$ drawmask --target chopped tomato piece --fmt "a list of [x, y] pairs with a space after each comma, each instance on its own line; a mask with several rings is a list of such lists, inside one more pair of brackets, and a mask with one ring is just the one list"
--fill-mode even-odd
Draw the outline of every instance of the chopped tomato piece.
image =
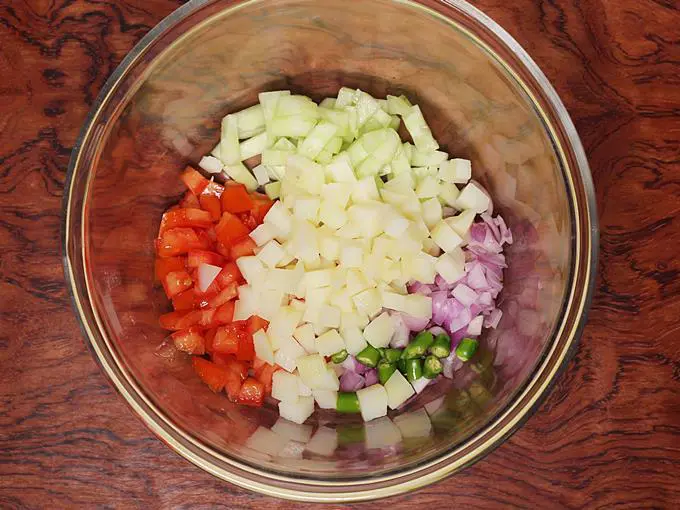
[[193, 291], [195, 290], [191, 288], [176, 295], [172, 299], [173, 308], [178, 311], [181, 310], [192, 310], [199, 307], [199, 300], [197, 294]]
[[213, 350], [217, 352], [228, 354], [236, 354], [239, 349], [239, 345], [241, 341], [247, 334], [239, 323], [232, 323], [219, 327], [213, 341]]
[[182, 199], [179, 204], [179, 208], [185, 208], [200, 209], [200, 203], [196, 195], [194, 195], [191, 191], [187, 191]]
[[232, 300], [238, 295], [237, 284], [233, 283], [222, 290], [213, 298], [209, 302], [209, 307], [218, 307]]
[[213, 352], [211, 356], [212, 361], [216, 364], [223, 367], [228, 367], [231, 363], [236, 361], [235, 355]]
[[185, 291], [193, 286], [193, 280], [187, 271], [174, 271], [167, 274], [163, 282], [163, 285], [167, 296], [171, 298]]
[[182, 317], [177, 320], [176, 324], [178, 329], [183, 329], [191, 327], [199, 324], [201, 320], [203, 315], [201, 310], [191, 310]]
[[199, 324], [204, 327], [211, 327], [215, 325], [213, 321], [216, 309], [205, 309], [201, 311], [201, 317], [199, 321]]
[[225, 354], [216, 352], [211, 355], [211, 357], [214, 363], [227, 368], [238, 375], [241, 382], [247, 378], [249, 366], [247, 363], [237, 360], [235, 356], [231, 354]]
[[167, 274], [171, 272], [186, 270], [186, 265], [187, 261], [186, 257], [170, 257], [166, 258], [157, 258], [155, 261], [155, 275], [157, 280], [162, 282]]
[[236, 354], [238, 360], [243, 361], [252, 361], [255, 357], [255, 352], [253, 338], [251, 334], [246, 331], [243, 337], [239, 341], [238, 350]]
[[219, 241], [221, 241], [224, 245], [229, 246], [242, 239], [247, 236], [250, 232], [245, 225], [241, 222], [239, 218], [228, 212], [224, 212], [218, 224], [216, 225], [215, 230]]
[[245, 214], [240, 214], [239, 217], [245, 226], [252, 232], [259, 224], [252, 214], [250, 213], [243, 213]]
[[208, 264], [216, 266], [221, 266], [224, 261], [224, 257], [217, 253], [205, 250], [193, 250], [188, 253], [187, 262], [187, 266], [191, 268], [196, 268], [203, 264]]
[[232, 402], [237, 402], [241, 387], [241, 381], [239, 376], [236, 372], [225, 369], [228, 375], [225, 387], [228, 397]]
[[216, 333], [216, 328], [213, 328], [206, 330], [204, 334], [205, 348], [207, 352], [212, 352], [213, 350], [213, 340]]
[[205, 350], [205, 344], [204, 339], [198, 328], [192, 327], [191, 328], [173, 333], [171, 337], [177, 349], [190, 354], [204, 354]]
[[246, 237], [231, 246], [230, 254], [232, 260], [236, 260], [241, 257], [246, 256], [250, 256], [254, 254], [257, 247], [256, 243], [251, 237]]
[[228, 259], [230, 258], [231, 254], [230, 248], [229, 246], [224, 244], [220, 241], [218, 240], [216, 243], [216, 251], [221, 255]]
[[203, 382], [208, 385], [211, 390], [215, 392], [218, 392], [225, 388], [228, 381], [234, 377], [225, 368], [218, 365], [201, 357], [195, 356], [192, 360], [193, 368]]
[[208, 185], [210, 181], [193, 168], [189, 166], [187, 166], [184, 172], [180, 176], [181, 179], [190, 191], [195, 195], [200, 195], [205, 189]]
[[184, 318], [192, 312], [190, 311], [174, 311], [161, 315], [159, 319], [159, 323], [162, 328], [168, 330], [177, 330], [182, 329], [179, 325]]
[[158, 235], [162, 235], [165, 231], [173, 228], [184, 227], [207, 228], [213, 225], [213, 221], [210, 213], [201, 209], [195, 208], [179, 208], [164, 213], [161, 222]]
[[202, 309], [210, 307], [210, 301], [216, 297], [218, 293], [217, 286], [211, 285], [205, 293], [199, 292], [201, 291], [194, 286], [194, 291], [197, 295], [198, 307]]
[[234, 301], [230, 301], [217, 308], [217, 309], [213, 318], [213, 323], [222, 325], [223, 324], [227, 324], [233, 322], [234, 309], [235, 305]]
[[202, 209], [210, 214], [212, 220], [216, 222], [221, 218], [222, 210], [221, 206], [220, 199], [217, 195], [211, 194], [206, 194], [204, 193], [199, 196], [199, 202]]
[[221, 200], [222, 210], [228, 212], [235, 214], [250, 211], [254, 205], [252, 199], [245, 186], [241, 184], [233, 184], [229, 183], [225, 188], [221, 196]]
[[157, 249], [159, 257], [174, 257], [188, 252], [192, 250], [208, 248], [208, 244], [197, 233], [197, 232], [190, 228], [176, 228], [165, 231], [157, 242]]
[[251, 335], [258, 331], [262, 329], [266, 331], [269, 325], [269, 322], [256, 315], [252, 315], [247, 321], [247, 325], [246, 329]]
[[253, 200], [254, 204], [251, 212], [256, 222], [260, 225], [264, 220], [264, 218], [274, 204], [275, 203], [266, 196], [257, 193], [253, 193]]
[[213, 195], [219, 198], [223, 192], [225, 187], [222, 185], [211, 180], [207, 186], [202, 193], [202, 195]]
[[232, 284], [237, 283], [237, 284], [243, 282], [244, 280], [236, 263], [232, 261], [224, 265], [222, 271], [218, 275], [216, 279], [218, 284], [222, 289]]
[[207, 237], [213, 244], [217, 242], [217, 236], [215, 232], [214, 227], [209, 227], [211, 228], [205, 229], [205, 232]]
[[255, 378], [263, 384], [267, 395], [271, 394], [272, 388], [272, 384], [273, 374], [280, 368], [276, 365], [270, 365], [264, 361], [261, 367], [255, 370]]
[[264, 385], [255, 379], [248, 377], [243, 383], [241, 387], [236, 401], [241, 404], [256, 407], [262, 406], [264, 398]]

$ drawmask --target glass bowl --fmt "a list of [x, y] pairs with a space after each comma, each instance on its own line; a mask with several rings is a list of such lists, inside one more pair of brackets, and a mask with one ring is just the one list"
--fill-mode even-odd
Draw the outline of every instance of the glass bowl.
[[[201, 0], [188, 2], [152, 30], [134, 49], [109, 79], [91, 112], [71, 159], [65, 197], [65, 270], [77, 313], [92, 351], [111, 382], [146, 425], [175, 451], [213, 475], [243, 487], [282, 498], [317, 501], [365, 500], [396, 494], [429, 484], [476, 461], [506, 439], [535, 409], [575, 349], [590, 299], [596, 265], [598, 230], [591, 178], [585, 156], [572, 122], [548, 81], [520, 46], [493, 21], [465, 2], [456, 0], [373, 0], [342, 2], [335, 0]], [[513, 230], [515, 243], [508, 248], [500, 327], [484, 337], [478, 355], [448, 383], [436, 385], [398, 412], [366, 424], [356, 417], [318, 411], [302, 427], [278, 422], [275, 407], [255, 409], [236, 406], [199, 382], [187, 359], [160, 348], [166, 335], [158, 326], [158, 316], [169, 308], [162, 290], [153, 282], [154, 242], [162, 212], [179, 199], [183, 186], [177, 176], [187, 163], [195, 163], [217, 143], [221, 116], [256, 103], [259, 91], [285, 89], [319, 98], [335, 95], [341, 86], [358, 87], [376, 96], [405, 94], [420, 106], [446, 152], [472, 160], [477, 179], [492, 192], [497, 208]], [[271, 444], [294, 438], [282, 452]]]

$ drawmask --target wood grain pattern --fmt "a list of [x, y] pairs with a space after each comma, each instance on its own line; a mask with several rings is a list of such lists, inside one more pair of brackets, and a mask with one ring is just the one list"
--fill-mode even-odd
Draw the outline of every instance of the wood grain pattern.
[[[581, 135], [590, 160], [596, 186], [602, 231], [600, 274], [590, 319], [577, 355], [539, 412], [501, 448], [458, 476], [389, 502], [400, 509], [416, 505], [464, 505], [469, 508], [528, 507], [674, 507], [680, 499], [680, 259], [677, 255], [680, 237], [680, 5], [672, 0], [481, 0], [474, 2], [509, 31], [537, 61], [561, 95]], [[0, 508], [89, 507], [136, 508], [295, 508], [302, 506], [253, 494], [218, 481], [174, 454], [143, 427], [104, 379], [82, 340], [63, 281], [59, 237], [62, 190], [70, 151], [89, 108], [108, 75], [139, 38], [182, 2], [167, 0], [0, 0], [0, 367]]]

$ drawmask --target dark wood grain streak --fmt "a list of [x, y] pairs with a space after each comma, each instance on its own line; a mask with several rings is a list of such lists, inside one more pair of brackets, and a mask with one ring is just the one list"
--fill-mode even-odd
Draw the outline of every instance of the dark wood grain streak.
[[[680, 217], [680, 3], [670, 0], [480, 0], [475, 3], [508, 30], [527, 49], [552, 81], [577, 125], [589, 157], [595, 181], [602, 229], [600, 272], [591, 317], [576, 357], [538, 413], [501, 448], [458, 476], [389, 502], [397, 508], [459, 506], [467, 508], [534, 507], [543, 508], [677, 507], [680, 497]], [[184, 461], [153, 437], [107, 384], [85, 346], [70, 308], [62, 276], [59, 242], [61, 195], [70, 151], [89, 108], [105, 80], [137, 40], [181, 2], [170, 0], [0, 0], [0, 508], [65, 508], [77, 506], [115, 508], [293, 508], [299, 506], [246, 492], [217, 480]]]

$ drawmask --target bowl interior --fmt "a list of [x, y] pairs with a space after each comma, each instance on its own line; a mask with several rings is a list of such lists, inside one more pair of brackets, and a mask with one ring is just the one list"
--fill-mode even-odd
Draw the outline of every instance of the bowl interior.
[[[558, 151], [560, 135], [546, 128], [551, 116], [545, 113], [508, 49], [461, 10], [439, 2], [302, 0], [249, 1], [245, 2], [214, 1], [186, 11], [186, 16], [158, 33], [156, 39], [130, 63], [101, 106], [76, 162], [71, 191], [72, 235], [67, 240], [68, 255], [73, 261], [76, 294], [86, 296], [92, 310], [82, 312], [102, 364], [113, 367], [141, 403], [159, 414], [158, 424], [187, 435], [201, 458], [216, 463], [239, 463], [240, 469], [266, 472], [279, 483], [352, 482], [415, 468], [463, 447], [509, 404], [517, 391], [524, 387], [555, 341], [573, 280], [576, 257], [573, 176]], [[276, 408], [251, 409], [230, 404], [224, 395], [215, 395], [195, 377], [187, 359], [161, 347], [167, 334], [157, 326], [158, 316], [170, 308], [153, 276], [154, 242], [162, 212], [184, 192], [178, 174], [188, 162], [194, 164], [217, 143], [221, 116], [256, 103], [259, 91], [285, 89], [319, 98], [335, 95], [341, 86], [358, 87], [376, 96], [404, 94], [420, 105], [438, 140], [449, 154], [472, 159], [475, 176], [492, 194], [497, 208], [513, 231], [515, 243], [507, 249], [508, 264], [501, 306], [504, 315], [499, 328], [484, 335], [479, 355], [451, 381], [436, 385], [402, 410], [365, 425], [358, 418], [317, 411], [306, 425], [274, 430], [305, 443], [319, 428], [328, 447], [274, 457], [248, 439], [258, 427], [271, 428], [277, 421]]]

